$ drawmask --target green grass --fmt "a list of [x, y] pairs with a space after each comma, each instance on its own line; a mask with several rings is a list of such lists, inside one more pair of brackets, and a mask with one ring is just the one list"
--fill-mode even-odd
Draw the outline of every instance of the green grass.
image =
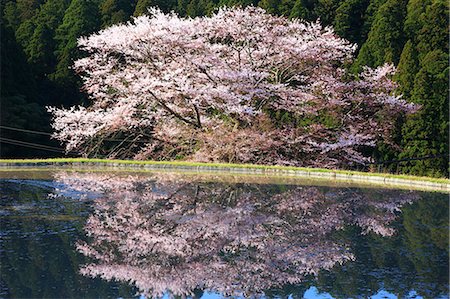
[[428, 182], [444, 184], [450, 184], [450, 180], [446, 178], [423, 177], [407, 175], [398, 175], [381, 173], [361, 172], [357, 171], [341, 170], [318, 168], [311, 168], [284, 166], [280, 166], [247, 164], [215, 163], [206, 163], [182, 161], [146, 161], [124, 160], [93, 159], [83, 158], [50, 158], [48, 159], [0, 159], [0, 163], [21, 164], [62, 163], [93, 164], [97, 163], [112, 164], [139, 165], [164, 165], [178, 167], [206, 167], [221, 170], [221, 169], [226, 170], [230, 168], [253, 169], [284, 172], [282, 171], [301, 171], [315, 173], [329, 173], [351, 175], [369, 176], [376, 177], [391, 178], [407, 180]]

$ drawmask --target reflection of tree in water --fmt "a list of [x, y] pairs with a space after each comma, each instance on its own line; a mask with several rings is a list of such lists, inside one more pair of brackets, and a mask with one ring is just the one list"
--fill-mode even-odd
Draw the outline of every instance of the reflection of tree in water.
[[80, 252], [95, 259], [94, 263], [84, 266], [81, 271], [85, 275], [133, 283], [145, 294], [157, 296], [168, 290], [175, 295], [191, 295], [198, 289], [207, 289], [229, 295], [256, 295], [270, 289], [296, 284], [309, 279], [310, 274], [317, 275], [322, 270], [329, 270], [355, 257], [350, 239], [344, 237], [350, 225], [358, 228], [358, 235], [365, 239], [367, 235], [392, 236], [396, 232], [390, 225], [403, 205], [419, 198], [418, 193], [385, 190], [337, 189], [310, 187], [211, 183], [199, 182], [193, 183], [176, 176], [159, 174], [157, 181], [133, 176], [126, 177], [96, 174], [74, 174], [60, 173], [58, 179], [74, 190], [82, 192], [95, 192], [99, 194], [95, 201], [95, 213], [89, 217], [85, 230], [89, 237], [87, 243], [80, 242], [78, 248]]
[[448, 234], [449, 228], [448, 218], [449, 209], [448, 194], [430, 193], [419, 192], [420, 199], [409, 205], [404, 206], [396, 222], [391, 224], [397, 231], [394, 236], [388, 238], [374, 234], [361, 234], [361, 228], [352, 225], [334, 233], [332, 237], [347, 241], [354, 255], [354, 261], [347, 263], [342, 267], [338, 265], [327, 271], [322, 271], [318, 276], [317, 280], [304, 282], [302, 286], [292, 286], [272, 292], [273, 297], [294, 294], [293, 298], [303, 298], [303, 294], [308, 285], [314, 285], [322, 292], [327, 292], [335, 298], [368, 298], [375, 294], [382, 289], [394, 294], [399, 298], [416, 298], [410, 295], [412, 291], [424, 298], [448, 298], [449, 290], [449, 238]]
[[48, 181], [38, 181], [0, 180], [0, 226], [1, 230], [0, 253], [0, 298], [117, 298], [135, 292], [131, 287], [114, 283], [107, 283], [99, 279], [93, 280], [79, 275], [79, 265], [86, 262], [86, 258], [82, 254], [77, 254], [73, 248], [73, 241], [79, 238], [82, 234], [83, 220], [89, 213], [89, 209], [86, 203], [65, 198], [61, 198], [57, 201], [47, 198], [47, 194], [53, 191], [53, 183]]

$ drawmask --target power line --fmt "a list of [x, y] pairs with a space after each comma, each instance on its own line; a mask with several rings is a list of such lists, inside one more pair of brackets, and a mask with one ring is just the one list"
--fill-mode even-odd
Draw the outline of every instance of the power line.
[[19, 128], [11, 127], [0, 125], [0, 128], [3, 128], [9, 130], [24, 132], [28, 133], [39, 134], [44, 135], [51, 136], [52, 134], [48, 132], [39, 131], [24, 129]]
[[0, 137], [1, 140], [3, 140], [11, 142], [21, 143], [29, 145], [44, 147], [46, 148], [58, 150], [64, 150], [61, 148], [55, 147], [47, 145], [34, 143], [30, 142], [28, 142], [20, 140], [12, 139], [8, 138]]
[[[41, 144], [26, 142], [18, 140], [0, 137], [0, 143], [15, 145], [19, 146], [32, 148], [36, 149], [49, 151], [61, 153], [65, 153], [65, 150], [61, 148], [54, 147]], [[71, 151], [70, 153], [77, 153], [72, 151]]]
[[[406, 158], [396, 160], [373, 162], [371, 163], [367, 163], [367, 165], [377, 165], [390, 164], [402, 162], [411, 161], [423, 160], [441, 158], [450, 156], [446, 155], [427, 155], [429, 156], [418, 157]], [[5, 138], [0, 139], [4, 139], [3, 143], [8, 143], [15, 142], [20, 143], [24, 146], [28, 145], [28, 147], [34, 146], [36, 149], [36, 146], [44, 147], [49, 150], [65, 152], [63, 149], [44, 145], [16, 140]], [[51, 136], [52, 133], [41, 131], [31, 130], [19, 128], [0, 125], [0, 128], [16, 131], [28, 133], [44, 135]], [[104, 141], [119, 142], [143, 143], [147, 143], [149, 141], [135, 141], [123, 139], [104, 139]]]
[[[47, 136], [52, 136], [52, 133], [41, 131], [32, 130], [24, 129], [13, 127], [6, 126], [0, 125], [0, 128], [16, 131], [34, 134], [46, 135]], [[123, 139], [104, 139], [104, 141], [119, 142], [124, 142], [143, 143], [147, 143], [147, 141], [135, 141]]]
[[27, 145], [19, 143], [12, 142], [8, 141], [0, 140], [0, 143], [14, 145], [18, 146], [31, 148], [41, 150], [55, 152], [59, 153], [63, 153], [63, 151], [61, 150], [56, 150], [44, 148], [42, 148], [38, 146]]

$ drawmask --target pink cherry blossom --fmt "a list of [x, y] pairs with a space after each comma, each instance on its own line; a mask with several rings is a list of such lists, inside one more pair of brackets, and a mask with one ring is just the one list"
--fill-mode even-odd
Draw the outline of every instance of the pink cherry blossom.
[[[171, 159], [182, 156], [186, 159], [201, 161], [225, 161], [331, 167], [346, 167], [353, 164], [366, 163], [370, 157], [364, 156], [362, 149], [375, 146], [381, 139], [389, 143], [395, 119], [403, 113], [413, 111], [418, 108], [395, 95], [396, 84], [389, 78], [395, 70], [391, 64], [375, 69], [366, 69], [357, 77], [346, 71], [345, 66], [351, 62], [356, 46], [337, 36], [331, 27], [322, 27], [319, 22], [311, 23], [269, 15], [262, 8], [223, 8], [210, 17], [180, 19], [176, 14], [165, 14], [156, 9], [151, 10], [149, 16], [141, 16], [126, 24], [115, 25], [90, 36], [79, 38], [79, 47], [88, 54], [74, 63], [74, 68], [84, 80], [84, 89], [92, 99], [92, 106], [65, 109], [49, 108], [54, 116], [54, 137], [66, 144], [67, 150], [77, 149], [87, 156], [105, 155], [109, 157], [148, 159]], [[111, 143], [110, 139], [125, 139], [126, 144]]]

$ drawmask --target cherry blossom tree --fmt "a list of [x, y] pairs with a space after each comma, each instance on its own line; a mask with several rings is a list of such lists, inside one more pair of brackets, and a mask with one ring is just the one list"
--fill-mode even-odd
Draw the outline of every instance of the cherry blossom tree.
[[269, 15], [261, 8], [223, 8], [210, 17], [185, 19], [153, 9], [148, 16], [141, 16], [126, 24], [115, 25], [90, 36], [79, 38], [79, 47], [88, 55], [74, 63], [74, 68], [84, 80], [84, 90], [93, 98], [90, 107], [74, 107], [67, 109], [49, 108], [54, 117], [54, 137], [66, 144], [67, 150], [80, 150], [85, 156], [105, 155], [109, 157], [167, 159], [182, 158], [199, 161], [220, 161], [334, 167], [341, 167], [368, 161], [367, 149], [382, 140], [390, 144], [390, 136], [396, 117], [417, 108], [394, 94], [396, 86], [390, 79], [395, 70], [392, 65], [385, 65], [376, 69], [365, 69], [361, 74], [353, 75], [346, 71], [346, 67], [351, 61], [356, 46], [336, 36], [331, 27]]
[[362, 234], [373, 233], [386, 237], [392, 236], [396, 231], [389, 224], [395, 220], [402, 206], [420, 198], [417, 192], [390, 190], [369, 190], [350, 188], [321, 188], [313, 186], [286, 186], [278, 189], [266, 184], [222, 183], [168, 173], [158, 173], [153, 177], [132, 175], [62, 172], [55, 177], [62, 187], [56, 194], [75, 196], [79, 194], [91, 194], [94, 210], [88, 219], [85, 228], [87, 240], [78, 242], [77, 250], [92, 259], [91, 263], [85, 265], [80, 269], [83, 275], [134, 284], [142, 294], [152, 297], [160, 297], [166, 292], [181, 296], [190, 296], [197, 288], [221, 293], [228, 296], [241, 296], [252, 297], [263, 294], [264, 290], [302, 282], [307, 276], [316, 276], [322, 270], [326, 270], [354, 259], [351, 247], [346, 241], [333, 238], [333, 233], [350, 225], [359, 227]]

